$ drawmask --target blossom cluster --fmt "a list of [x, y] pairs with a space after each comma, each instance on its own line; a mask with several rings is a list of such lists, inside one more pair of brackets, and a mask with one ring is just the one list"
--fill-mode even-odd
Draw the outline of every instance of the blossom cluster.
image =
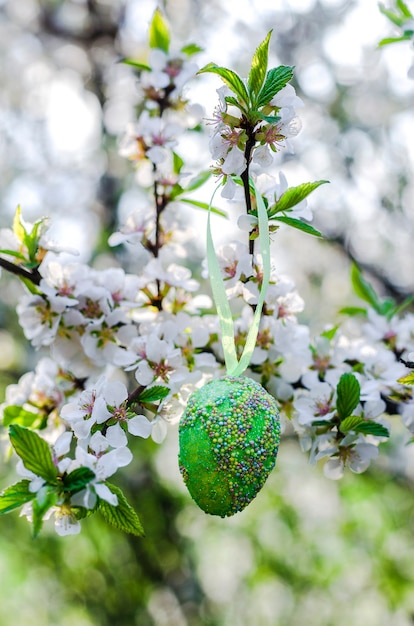
[[[238, 189], [232, 176], [240, 176], [246, 169], [248, 159], [252, 170], [258, 173], [265, 171], [273, 166], [275, 153], [283, 147], [293, 152], [293, 148], [290, 139], [298, 134], [301, 128], [300, 118], [297, 116], [295, 107], [303, 106], [303, 102], [296, 94], [292, 85], [288, 84], [275, 95], [267, 105], [268, 113], [273, 113], [271, 118], [269, 114], [266, 120], [260, 118], [256, 123], [249, 124], [244, 114], [237, 116], [235, 111], [231, 111], [232, 107], [228, 102], [232, 92], [228, 87], [224, 86], [217, 90], [219, 97], [219, 105], [215, 108], [214, 116], [210, 123], [212, 130], [210, 141], [210, 149], [212, 156], [217, 162], [216, 173], [222, 175], [225, 182], [221, 195], [228, 199], [233, 199]], [[246, 155], [246, 148], [249, 142], [252, 144], [251, 155]]]

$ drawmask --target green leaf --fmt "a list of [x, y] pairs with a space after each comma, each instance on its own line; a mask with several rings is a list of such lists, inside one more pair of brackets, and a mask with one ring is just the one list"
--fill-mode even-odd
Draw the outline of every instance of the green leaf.
[[397, 382], [401, 384], [408, 385], [414, 385], [414, 372], [411, 372], [411, 373], [401, 378], [397, 379]]
[[85, 518], [89, 517], [95, 513], [98, 505], [93, 509], [88, 509], [84, 507], [80, 506], [71, 506], [71, 510], [77, 520], [85, 519]]
[[3, 415], [3, 425], [6, 427], [13, 423], [17, 423], [22, 426], [27, 427], [32, 427], [35, 422], [40, 418], [39, 413], [29, 411], [18, 405], [10, 405], [4, 408]]
[[147, 64], [136, 61], [130, 58], [124, 58], [120, 61], [125, 64], [133, 67], [141, 71], [151, 71], [151, 67]]
[[319, 237], [324, 237], [321, 233], [313, 227], [307, 223], [299, 219], [282, 216], [277, 216], [270, 219], [284, 223], [301, 231], [314, 236]]
[[7, 256], [12, 256], [19, 259], [19, 260], [26, 261], [26, 257], [21, 253], [13, 250], [4, 249], [0, 249], [0, 254], [9, 255]]
[[341, 376], [337, 386], [337, 406], [336, 406], [339, 417], [343, 420], [352, 414], [353, 411], [359, 403], [360, 397], [360, 385], [356, 377], [350, 373], [346, 373]]
[[379, 3], [379, 8], [380, 12], [386, 16], [391, 22], [400, 27], [401, 27], [404, 22], [407, 18], [403, 15], [399, 15], [390, 10], [386, 9], [386, 7], [381, 3]]
[[361, 272], [356, 263], [353, 263], [351, 269], [351, 280], [354, 291], [356, 295], [369, 304], [374, 308], [374, 310], [380, 314], [382, 314], [382, 306], [380, 301], [375, 291], [370, 283], [364, 279]]
[[25, 244], [28, 250], [29, 255], [29, 259], [33, 262], [34, 267], [39, 264], [35, 258], [39, 248], [39, 241], [45, 229], [44, 226], [47, 224], [48, 220], [45, 216], [35, 222], [32, 229], [31, 233], [27, 233], [25, 239]]
[[396, 0], [396, 5], [398, 9], [400, 9], [401, 12], [404, 17], [408, 19], [412, 18], [413, 16], [410, 10], [403, 0]]
[[[183, 202], [204, 210], [208, 210], [210, 205], [206, 203], [188, 198], [180, 198], [180, 202]], [[211, 212], [221, 216], [222, 217], [227, 218], [227, 213], [215, 207], [211, 207]]]
[[368, 313], [366, 309], [361, 307], [345, 307], [341, 309], [340, 308], [339, 313], [342, 314], [352, 316], [361, 315], [365, 317], [366, 317]]
[[403, 41], [408, 41], [412, 38], [412, 34], [411, 31], [407, 32], [407, 33], [401, 36], [397, 37], [391, 37], [385, 38], [381, 40], [380, 41], [378, 45], [381, 47], [391, 44]]
[[190, 184], [186, 187], [185, 191], [190, 192], [188, 191], [193, 191], [199, 188], [210, 178], [212, 174], [212, 170], [208, 170], [204, 171], [201, 171], [198, 175], [191, 179]]
[[234, 106], [238, 108], [239, 108], [239, 110], [247, 115], [246, 107], [241, 104], [235, 97], [231, 96], [225, 96], [225, 99], [226, 103]]
[[45, 514], [49, 511], [49, 509], [55, 505], [57, 500], [57, 494], [55, 488], [48, 486], [43, 486], [37, 493], [32, 502], [33, 524], [33, 537], [36, 538], [42, 527]]
[[20, 278], [21, 282], [25, 285], [29, 292], [33, 294], [34, 295], [39, 295], [42, 293], [38, 287], [28, 278], [22, 276], [18, 277]]
[[391, 316], [392, 317], [393, 312], [395, 309], [395, 303], [394, 299], [390, 298], [386, 298], [381, 301], [380, 302], [380, 309], [381, 315], [382, 315], [386, 316], [389, 320]]
[[388, 319], [392, 319], [393, 316], [399, 315], [409, 306], [414, 302], [414, 295], [406, 297], [403, 302], [399, 305], [395, 305], [388, 311], [387, 316]]
[[214, 63], [209, 63], [198, 71], [197, 74], [208, 73], [214, 73], [219, 75], [223, 81], [238, 97], [242, 104], [248, 107], [249, 99], [248, 93], [244, 83], [240, 76], [232, 70], [218, 66]]
[[339, 428], [342, 433], [345, 433], [351, 430], [355, 430], [358, 425], [363, 422], [364, 422], [364, 418], [354, 415], [350, 415], [352, 416], [347, 417], [341, 421]]
[[268, 71], [265, 82], [259, 95], [257, 106], [259, 108], [268, 104], [276, 94], [284, 88], [288, 82], [292, 79], [294, 67], [292, 66], [279, 66]]
[[15, 509], [32, 500], [37, 495], [29, 490], [30, 481], [25, 479], [5, 489], [0, 495], [0, 514], [5, 514]]
[[281, 119], [281, 118], [275, 115], [266, 115], [259, 113], [257, 117], [265, 121], [270, 124], [274, 124]]
[[287, 211], [301, 202], [311, 193], [320, 186], [329, 182], [327, 179], [313, 182], [305, 183], [298, 186], [287, 189], [281, 196], [275, 204], [270, 210], [269, 217], [273, 217], [277, 213]]
[[173, 172], [178, 175], [181, 171], [183, 166], [184, 166], [184, 162], [183, 160], [177, 153], [173, 152]]
[[51, 450], [47, 442], [43, 439], [35, 432], [15, 424], [11, 424], [9, 430], [9, 434], [11, 443], [17, 455], [21, 458], [26, 469], [41, 477], [48, 482], [55, 483], [57, 475], [57, 469], [54, 464], [52, 458]]
[[334, 338], [339, 328], [338, 324], [330, 329], [327, 330], [321, 333], [321, 336], [329, 340], [330, 341]]
[[357, 425], [354, 430], [363, 434], [368, 435], [368, 434], [381, 437], [389, 437], [390, 434], [388, 429], [379, 423], [365, 420]]
[[196, 44], [192, 43], [187, 45], [186, 45], [181, 48], [181, 52], [189, 57], [193, 56], [194, 55], [203, 51], [203, 48], [202, 48]]
[[170, 392], [170, 388], [166, 386], [156, 385], [151, 387], [147, 388], [140, 394], [138, 398], [138, 402], [143, 403], [154, 402], [162, 399], [166, 397]]
[[170, 193], [169, 194], [169, 200], [172, 201], [177, 198], [183, 193], [185, 192], [185, 191], [181, 185], [177, 183], [175, 183], [171, 189]]
[[108, 487], [118, 498], [118, 506], [113, 506], [106, 501], [101, 499], [99, 501], [98, 509], [104, 517], [105, 521], [120, 530], [138, 536], [144, 536], [144, 530], [137, 514], [127, 501], [125, 496], [119, 488], [106, 481], [105, 483]]
[[90, 468], [86, 467], [79, 467], [63, 477], [63, 490], [75, 493], [82, 490], [85, 486], [95, 478], [95, 474]]
[[326, 420], [320, 419], [321, 420], [316, 420], [312, 421], [312, 426], [326, 426], [328, 425], [332, 427], [332, 423], [330, 420]]
[[257, 103], [257, 98], [261, 90], [265, 80], [267, 69], [269, 44], [272, 31], [270, 31], [267, 35], [263, 42], [260, 43], [255, 52], [252, 61], [252, 63], [247, 82], [252, 107], [256, 109]]
[[153, 48], [160, 49], [166, 53], [168, 53], [169, 49], [170, 39], [170, 35], [168, 27], [164, 19], [160, 10], [156, 9], [154, 13], [153, 18], [150, 25], [149, 34], [149, 42], [150, 48], [155, 49]]

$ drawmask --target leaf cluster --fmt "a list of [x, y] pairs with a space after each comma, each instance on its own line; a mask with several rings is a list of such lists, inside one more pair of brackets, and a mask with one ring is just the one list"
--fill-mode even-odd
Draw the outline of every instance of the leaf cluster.
[[367, 419], [362, 415], [355, 415], [354, 412], [360, 402], [361, 391], [359, 382], [356, 376], [352, 373], [343, 373], [336, 387], [336, 393], [337, 397], [336, 404], [336, 413], [331, 420], [318, 420], [312, 423], [316, 426], [319, 426], [331, 428], [335, 424], [342, 436], [353, 433], [381, 437], [389, 437], [389, 430], [381, 424], [371, 419]]
[[254, 126], [260, 119], [273, 123], [279, 119], [275, 113], [269, 116], [263, 111], [278, 92], [282, 90], [292, 78], [294, 67], [288, 66], [281, 66], [267, 70], [269, 49], [269, 44], [272, 32], [271, 30], [264, 40], [257, 48], [253, 56], [250, 71], [246, 82], [233, 70], [210, 63], [200, 69], [198, 73], [214, 73], [220, 76], [229, 89], [235, 94], [236, 98], [231, 96], [226, 98], [227, 102], [237, 107], [250, 125]]
[[[39, 282], [40, 276], [37, 270], [43, 258], [44, 250], [40, 243], [41, 238], [45, 231], [48, 225], [48, 219], [44, 217], [37, 220], [34, 224], [30, 226], [23, 221], [20, 205], [18, 206], [15, 213], [13, 221], [13, 232], [19, 243], [18, 249], [0, 249], [0, 254], [2, 258], [2, 265], [15, 274], [18, 275], [32, 293], [38, 293], [36, 286]], [[9, 256], [11, 261], [6, 260]]]
[[268, 214], [269, 220], [276, 222], [280, 222], [314, 236], [319, 237], [323, 236], [319, 231], [309, 224], [300, 219], [289, 217], [288, 213], [297, 205], [301, 202], [313, 191], [321, 185], [330, 182], [325, 180], [312, 182], [304, 183], [298, 186], [287, 189], [274, 204], [268, 208]]
[[[363, 275], [358, 265], [354, 262], [351, 267], [351, 284], [356, 295], [370, 306], [375, 312], [389, 320], [391, 320], [395, 315], [399, 314], [409, 306], [414, 300], [414, 296], [407, 297], [401, 304], [397, 304], [395, 300], [391, 297], [381, 298], [376, 292], [372, 285]], [[345, 307], [340, 310], [340, 312], [351, 316], [358, 315], [367, 315], [367, 309], [363, 307]]]
[[[161, 50], [166, 54], [168, 54], [170, 49], [171, 37], [168, 25], [163, 16], [161, 11], [157, 8], [154, 13], [149, 28], [149, 47], [152, 49], [157, 49]], [[121, 62], [132, 67], [139, 72], [144, 71], [151, 71], [152, 69], [148, 64], [129, 57], [124, 57]], [[190, 43], [183, 46], [180, 50], [180, 52], [189, 58], [202, 51], [201, 47], [194, 43]]]
[[[108, 523], [123, 531], [139, 536], [143, 536], [143, 528], [137, 515], [120, 489], [106, 482], [105, 483], [113, 494], [117, 496], [118, 503], [116, 506], [98, 498], [96, 508], [92, 511], [80, 506], [72, 507], [70, 503], [72, 496], [82, 491], [96, 479], [95, 473], [89, 467], [79, 467], [70, 472], [60, 473], [53, 457], [51, 448], [47, 442], [35, 432], [14, 422], [10, 425], [9, 432], [10, 440], [14, 450], [22, 461], [26, 469], [44, 481], [38, 491], [31, 491], [31, 480], [24, 479], [5, 489], [0, 495], [0, 514], [8, 513], [30, 502], [32, 503], [32, 513], [33, 535], [36, 537], [41, 529], [46, 514], [55, 507], [65, 506], [71, 510], [76, 518], [80, 519], [95, 511], [99, 511]], [[152, 395], [146, 394], [149, 401], [155, 397], [159, 398], [163, 394], [159, 390]]]
[[379, 42], [379, 46], [382, 46], [398, 42], [411, 40], [414, 34], [414, 30], [411, 28], [404, 28], [405, 25], [408, 21], [413, 19], [413, 15], [406, 3], [402, 0], [396, 0], [396, 10], [387, 9], [384, 4], [380, 3], [379, 4], [380, 11], [396, 26], [403, 29], [403, 34], [396, 37], [388, 37], [383, 39]]

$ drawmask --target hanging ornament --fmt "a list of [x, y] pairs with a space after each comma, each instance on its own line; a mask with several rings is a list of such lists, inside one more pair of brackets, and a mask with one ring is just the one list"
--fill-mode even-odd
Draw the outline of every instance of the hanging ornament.
[[211, 235], [209, 210], [207, 226], [207, 256], [211, 286], [220, 322], [223, 350], [227, 373], [224, 377], [212, 380], [191, 395], [179, 427], [179, 467], [185, 483], [192, 497], [201, 509], [207, 513], [223, 517], [230, 516], [244, 509], [259, 492], [275, 464], [280, 436], [279, 414], [275, 400], [258, 382], [241, 375], [248, 366], [256, 343], [262, 310], [270, 277], [270, 251], [268, 217], [262, 198], [252, 183], [255, 192], [258, 211], [259, 237], [263, 262], [263, 278], [259, 298], [241, 359], [236, 356], [234, 325]]
[[226, 376], [209, 382], [190, 397], [185, 414], [180, 425], [180, 469], [189, 492], [199, 507], [207, 513], [224, 517], [232, 515], [246, 507], [261, 489], [274, 465], [278, 449], [280, 430], [277, 407], [274, 398], [264, 390], [262, 386], [250, 378]]

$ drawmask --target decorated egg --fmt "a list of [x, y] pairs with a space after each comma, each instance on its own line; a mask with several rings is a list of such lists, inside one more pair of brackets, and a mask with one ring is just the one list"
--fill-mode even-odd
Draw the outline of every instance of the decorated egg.
[[244, 509], [259, 492], [275, 464], [280, 436], [279, 414], [275, 400], [260, 384], [249, 378], [226, 376], [211, 381], [191, 395], [179, 427], [179, 463], [182, 476], [191, 496], [202, 510], [213, 515], [230, 516]]

